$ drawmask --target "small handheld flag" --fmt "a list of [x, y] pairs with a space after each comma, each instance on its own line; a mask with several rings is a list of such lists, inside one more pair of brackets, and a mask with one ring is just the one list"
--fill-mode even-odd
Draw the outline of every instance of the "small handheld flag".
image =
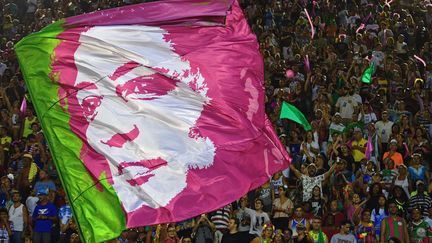
[[372, 75], [373, 75], [375, 71], [375, 67], [373, 62], [372, 61], [369, 65], [369, 66], [365, 71], [363, 75], [361, 80], [362, 80], [363, 84], [364, 83], [370, 84], [372, 81]]
[[289, 119], [293, 121], [302, 125], [306, 131], [308, 131], [312, 129], [311, 125], [310, 124], [306, 118], [303, 113], [294, 106], [284, 101], [282, 103], [281, 113], [280, 111], [280, 116], [281, 120], [283, 118]]
[[24, 95], [20, 108], [20, 115], [22, 118], [25, 117], [27, 108], [27, 103], [26, 98]]

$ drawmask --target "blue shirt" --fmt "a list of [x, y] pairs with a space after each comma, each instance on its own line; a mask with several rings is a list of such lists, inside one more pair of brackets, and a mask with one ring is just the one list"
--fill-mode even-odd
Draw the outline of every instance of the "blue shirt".
[[408, 169], [410, 180], [413, 182], [417, 182], [415, 181], [420, 180], [426, 182], [426, 166], [425, 168], [422, 164], [418, 169], [413, 168], [415, 167], [410, 166]]
[[47, 204], [43, 205], [39, 204], [36, 206], [32, 216], [36, 221], [34, 230], [36, 231], [34, 232], [51, 232], [52, 224], [53, 226], [53, 221], [49, 219], [45, 219], [43, 220], [39, 219], [35, 219], [39, 216], [42, 215], [49, 217], [57, 216], [57, 209], [54, 204], [53, 204], [49, 202]]

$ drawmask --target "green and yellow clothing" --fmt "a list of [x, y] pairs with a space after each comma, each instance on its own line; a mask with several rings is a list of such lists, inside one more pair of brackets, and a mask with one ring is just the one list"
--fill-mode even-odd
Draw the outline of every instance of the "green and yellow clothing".
[[23, 137], [25, 138], [29, 135], [33, 133], [32, 128], [31, 130], [31, 125], [35, 122], [37, 122], [37, 117], [35, 116], [31, 119], [30, 120], [27, 116], [24, 120], [23, 133]]
[[[355, 162], [361, 162], [362, 159], [366, 158], [365, 153], [355, 149], [352, 150], [352, 155], [354, 159]], [[367, 140], [363, 138], [360, 139], [362, 140], [356, 141], [352, 141], [352, 145], [353, 147], [356, 146], [364, 148], [366, 148]]]
[[428, 223], [422, 220], [420, 222], [416, 223], [415, 222], [411, 222], [409, 226], [410, 238], [410, 242], [425, 242], [425, 243], [429, 242], [429, 238], [431, 238], [432, 237], [432, 233], [431, 228]]
[[323, 232], [321, 230], [316, 232], [312, 231], [309, 232], [309, 236], [314, 240], [314, 243], [323, 243], [328, 242], [327, 235]]
[[[1, 137], [0, 140], [1, 144], [3, 147], [4, 151], [7, 151], [7, 153], [10, 149], [10, 145], [12, 141], [12, 138], [9, 136], [3, 136], [5, 137]], [[7, 146], [5, 145], [8, 144]]]

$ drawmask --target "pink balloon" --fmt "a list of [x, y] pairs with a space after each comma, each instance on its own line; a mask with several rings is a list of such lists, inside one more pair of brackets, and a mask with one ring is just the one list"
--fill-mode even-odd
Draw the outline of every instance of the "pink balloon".
[[290, 69], [286, 70], [286, 74], [285, 72], [287, 78], [293, 78], [295, 75], [294, 71]]

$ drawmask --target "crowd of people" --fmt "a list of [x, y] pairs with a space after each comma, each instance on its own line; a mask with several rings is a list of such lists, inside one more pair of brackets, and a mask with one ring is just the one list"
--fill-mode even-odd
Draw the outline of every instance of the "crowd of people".
[[[252, 28], [258, 39], [265, 66], [266, 111], [292, 159], [289, 169], [275, 175], [265, 184], [236, 201], [216, 211], [181, 222], [136, 228], [125, 231], [114, 242], [216, 243], [251, 242], [255, 243], [330, 242], [391, 242], [414, 243], [432, 241], [432, 184], [429, 174], [431, 170], [432, 56], [431, 28], [432, 24], [432, 2], [427, 0], [240, 0], [241, 4]], [[39, 122], [30, 105], [24, 116], [20, 113], [20, 103], [26, 95], [26, 88], [16, 58], [13, 47], [21, 38], [61, 18], [144, 1], [100, 0], [0, 0], [2, 10], [0, 18], [1, 49], [0, 64], [0, 211], [0, 242], [80, 242], [79, 233], [64, 191], [58, 177]], [[282, 102], [287, 102], [297, 107], [310, 121], [312, 129], [307, 131], [300, 125], [278, 116]], [[374, 71], [371, 82], [362, 79], [363, 71], [372, 66]]]

